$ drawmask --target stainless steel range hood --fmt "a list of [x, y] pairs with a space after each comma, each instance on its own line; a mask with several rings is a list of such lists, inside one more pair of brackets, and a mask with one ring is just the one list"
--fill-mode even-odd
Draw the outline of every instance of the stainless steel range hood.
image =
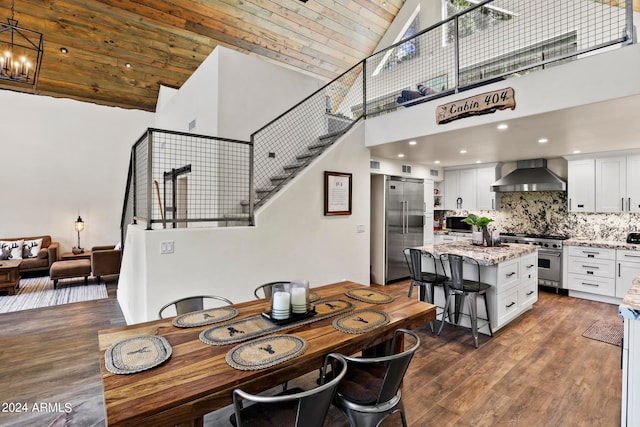
[[518, 161], [516, 169], [494, 183], [491, 188], [494, 192], [539, 191], [566, 191], [566, 182], [559, 176], [547, 168], [547, 161], [544, 159], [534, 159], [530, 160]]

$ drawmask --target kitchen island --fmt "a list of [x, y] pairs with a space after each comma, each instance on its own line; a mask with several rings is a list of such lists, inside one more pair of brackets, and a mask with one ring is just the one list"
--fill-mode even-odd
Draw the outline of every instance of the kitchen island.
[[[487, 293], [487, 298], [492, 330], [497, 331], [531, 308], [538, 298], [538, 275], [537, 246], [511, 243], [493, 247], [475, 246], [468, 240], [448, 243], [422, 246], [417, 248], [429, 252], [438, 257], [442, 254], [448, 253], [467, 256], [478, 260], [480, 267], [480, 281], [492, 285]], [[435, 298], [435, 306], [444, 307], [444, 292], [442, 287], [436, 287]], [[464, 277], [470, 279], [478, 277], [473, 264], [465, 264]], [[423, 271], [433, 272], [432, 264], [423, 259]], [[486, 311], [482, 304], [478, 305], [478, 316], [486, 319]], [[463, 326], [469, 326], [468, 317], [463, 316], [461, 320]], [[478, 330], [482, 333], [488, 334], [489, 330], [486, 326]], [[445, 263], [446, 272], [449, 276], [448, 265]], [[468, 314], [466, 306], [462, 312]]]
[[619, 315], [624, 319], [624, 335], [622, 353], [622, 367], [623, 371], [622, 386], [621, 426], [640, 426], [640, 407], [637, 403], [640, 398], [640, 285], [640, 276], [636, 276], [619, 306]]

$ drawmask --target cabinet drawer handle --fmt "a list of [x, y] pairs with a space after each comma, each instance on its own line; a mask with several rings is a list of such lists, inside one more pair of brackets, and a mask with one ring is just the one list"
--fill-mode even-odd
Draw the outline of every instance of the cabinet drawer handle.
[[533, 294], [534, 292], [535, 291], [530, 291], [525, 295], [528, 296], [529, 296]]
[[509, 308], [516, 304], [515, 302], [512, 302], [504, 307]]
[[535, 264], [531, 264], [526, 267], [528, 269], [535, 267]]
[[640, 255], [633, 255], [625, 254], [624, 257], [636, 258], [640, 258]]
[[507, 273], [506, 276], [506, 277], [510, 277], [516, 274], [516, 272], [509, 272], [511, 273]]
[[597, 266], [582, 265], [583, 268], [598, 269], [600, 268]]
[[599, 287], [599, 285], [598, 284], [594, 284], [585, 282], [581, 282], [582, 285], [597, 287]]

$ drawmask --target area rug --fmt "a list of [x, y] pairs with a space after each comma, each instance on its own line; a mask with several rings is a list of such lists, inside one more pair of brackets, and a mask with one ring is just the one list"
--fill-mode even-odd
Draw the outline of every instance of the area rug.
[[623, 330], [623, 323], [622, 319], [615, 319], [613, 320], [601, 320], [597, 321], [586, 330], [581, 336], [618, 346], [622, 346]]
[[83, 278], [77, 280], [73, 279], [61, 280], [58, 285], [58, 289], [53, 289], [53, 281], [47, 276], [42, 277], [28, 278], [21, 279], [19, 288], [14, 296], [4, 295], [0, 296], [0, 313], [4, 313], [85, 301], [107, 298], [108, 296], [107, 290], [104, 284], [90, 284], [85, 287]]

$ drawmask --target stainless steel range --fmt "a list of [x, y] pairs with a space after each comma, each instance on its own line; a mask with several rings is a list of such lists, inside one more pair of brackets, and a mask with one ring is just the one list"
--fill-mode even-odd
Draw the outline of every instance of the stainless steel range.
[[538, 285], [553, 287], [558, 289], [562, 289], [562, 242], [568, 238], [565, 236], [561, 236], [534, 234], [526, 234], [502, 233], [500, 237], [502, 242], [509, 243], [531, 244], [538, 246]]

